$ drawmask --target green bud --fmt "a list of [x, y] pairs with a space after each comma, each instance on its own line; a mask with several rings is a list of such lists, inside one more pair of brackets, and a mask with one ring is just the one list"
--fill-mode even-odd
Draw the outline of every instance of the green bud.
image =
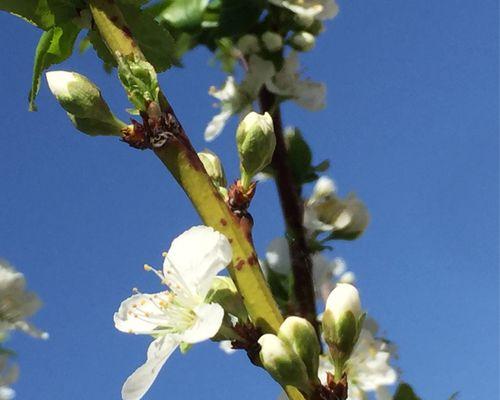
[[308, 51], [312, 49], [315, 45], [315, 36], [309, 32], [303, 31], [302, 32], [298, 32], [293, 35], [290, 40], [292, 47], [299, 51]]
[[[324, 338], [326, 342], [329, 346], [331, 355], [335, 364], [342, 369], [349, 358], [359, 337], [362, 327], [365, 315], [362, 311], [360, 302], [359, 293], [356, 288], [352, 285], [340, 282], [330, 294], [327, 300], [322, 322]], [[335, 371], [340, 374], [343, 371]]]
[[283, 39], [281, 35], [277, 33], [269, 31], [266, 31], [261, 37], [264, 46], [268, 51], [273, 52], [279, 51], [283, 46]]
[[285, 319], [285, 320], [279, 328], [278, 337], [289, 345], [302, 360], [306, 368], [310, 380], [319, 384], [318, 377], [318, 373], [320, 350], [320, 346], [314, 327], [306, 319], [294, 316], [292, 316]]
[[156, 72], [151, 64], [144, 60], [136, 56], [118, 56], [118, 75], [127, 93], [129, 99], [134, 106], [140, 111], [146, 111], [149, 104], [154, 101], [158, 103], [159, 91], [159, 87]]
[[227, 183], [226, 184], [226, 180], [224, 170], [220, 160], [216, 154], [209, 150], [206, 149], [198, 153], [198, 155], [207, 173], [217, 187], [225, 187]]
[[213, 281], [211, 288], [208, 293], [205, 302], [210, 303], [214, 302], [220, 304], [226, 312], [235, 316], [242, 322], [246, 322], [248, 319], [248, 315], [241, 296], [238, 291], [232, 279], [228, 277], [220, 276], [216, 276]]
[[294, 20], [298, 27], [303, 28], [307, 28], [311, 26], [314, 22], [315, 21], [314, 17], [310, 16], [311, 15], [298, 14], [294, 14], [293, 20]]
[[274, 132], [272, 117], [267, 112], [263, 115], [255, 112], [250, 112], [239, 124], [236, 135], [238, 151], [241, 163], [242, 185], [246, 190], [249, 187], [251, 180], [255, 175], [263, 170], [271, 161], [274, 151], [276, 143]]
[[304, 393], [309, 394], [311, 390], [305, 365], [300, 358], [287, 343], [282, 340], [277, 336], [272, 334], [265, 334], [259, 338], [258, 342], [261, 347], [259, 356], [263, 366], [277, 382], [283, 386], [292, 385]]
[[51, 71], [46, 74], [47, 81], [50, 89], [60, 104], [67, 112], [74, 125], [82, 132], [92, 135], [120, 135], [121, 130], [127, 125], [114, 116], [109, 107], [102, 97], [99, 88], [92, 82], [84, 76], [74, 72], [60, 71]]

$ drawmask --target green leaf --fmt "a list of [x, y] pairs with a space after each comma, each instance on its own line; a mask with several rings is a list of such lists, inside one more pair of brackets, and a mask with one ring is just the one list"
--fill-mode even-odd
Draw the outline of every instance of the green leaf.
[[267, 2], [263, 0], [221, 0], [219, 23], [219, 30], [221, 35], [235, 36], [249, 32], [253, 26], [257, 23], [265, 7]]
[[158, 24], [152, 13], [137, 6], [128, 3], [122, 0], [120, 6], [126, 22], [145, 57], [154, 67], [157, 72], [162, 72], [169, 68], [175, 61], [175, 56], [176, 52], [174, 40], [168, 30]]
[[317, 172], [321, 171], [328, 168], [328, 161], [325, 161], [315, 167], [312, 166], [312, 153], [309, 146], [298, 129], [294, 127], [294, 129], [287, 131], [285, 139], [286, 141], [288, 158], [294, 179], [297, 185], [301, 185], [316, 180], [318, 177]]
[[415, 393], [411, 386], [406, 383], [401, 383], [398, 387], [394, 395], [393, 400], [421, 400]]
[[29, 96], [29, 107], [30, 111], [36, 111], [35, 99], [38, 93], [40, 85], [40, 80], [42, 73], [52, 65], [60, 63], [68, 58], [72, 54], [74, 43], [81, 28], [70, 22], [60, 26], [55, 26], [42, 34], [36, 49], [33, 69], [32, 84]]
[[69, 21], [73, 18], [78, 17], [80, 11], [85, 8], [85, 3], [81, 0], [0, 0], [0, 9], [22, 18], [34, 25], [42, 29], [47, 30], [51, 28], [56, 24], [64, 23]]
[[152, 11], [156, 16], [157, 20], [161, 22], [166, 22], [171, 26], [181, 31], [190, 31], [194, 30], [200, 26], [203, 18], [203, 14], [208, 4], [208, 0], [170, 0], [168, 1], [164, 1], [153, 7]]
[[88, 38], [92, 46], [98, 57], [102, 60], [104, 68], [109, 73], [113, 68], [117, 66], [116, 60], [111, 53], [105, 44], [100, 35], [97, 29], [93, 29], [88, 32]]

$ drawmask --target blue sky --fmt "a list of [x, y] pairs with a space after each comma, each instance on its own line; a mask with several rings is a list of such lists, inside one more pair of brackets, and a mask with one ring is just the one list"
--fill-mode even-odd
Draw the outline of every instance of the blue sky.
[[[365, 308], [378, 320], [386, 336], [399, 344], [402, 378], [412, 383], [423, 399], [442, 399], [459, 390], [463, 399], [498, 399], [498, 147], [498, 11], [496, 1], [396, 1], [380, 0], [376, 2], [341, 1], [341, 15], [329, 23], [315, 50], [303, 57], [305, 74], [328, 85], [328, 108], [312, 114], [290, 105], [283, 110], [286, 123], [299, 125], [314, 149], [316, 160], [332, 159], [331, 174], [343, 194], [354, 190], [367, 203], [372, 215], [372, 224], [359, 242], [338, 244], [333, 254], [344, 257], [357, 276]], [[91, 138], [76, 132], [43, 83], [38, 102], [40, 112], [27, 113], [27, 100], [33, 53], [40, 33], [22, 21], [0, 13], [2, 140], [0, 159], [2, 194], [0, 198], [0, 256], [9, 260], [27, 275], [29, 286], [40, 294], [45, 305], [34, 321], [51, 333], [50, 341], [42, 342], [18, 335], [9, 342], [19, 353], [21, 376], [16, 388], [19, 399], [117, 399], [123, 379], [144, 360], [148, 339], [123, 334], [113, 329], [112, 314], [135, 285], [145, 291], [159, 289], [158, 280], [141, 269], [145, 262], [160, 266], [161, 253], [175, 236], [200, 221], [169, 174], [150, 153], [137, 151], [111, 138]], [[242, 353], [228, 358], [210, 342], [195, 347], [187, 356], [175, 355], [168, 363], [146, 399], [273, 399], [280, 389], [259, 369], [251, 367]], [[203, 128], [214, 112], [207, 90], [210, 85], [223, 83], [223, 74], [208, 65], [209, 54], [202, 49], [187, 56], [185, 69], [166, 72], [161, 82], [197, 149], [206, 147], [202, 137]], [[273, 183], [260, 184], [252, 209], [256, 223], [254, 236], [261, 255], [268, 242], [283, 231]], [[82, 56], [75, 55], [60, 68], [81, 72], [97, 82], [114, 110], [125, 119], [126, 98], [113, 76], [106, 75], [91, 51]], [[221, 155], [230, 179], [237, 175], [233, 122], [210, 148]]]

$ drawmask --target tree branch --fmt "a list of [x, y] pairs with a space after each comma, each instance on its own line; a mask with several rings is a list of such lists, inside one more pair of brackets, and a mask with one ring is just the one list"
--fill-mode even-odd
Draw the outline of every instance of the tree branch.
[[276, 140], [276, 147], [272, 161], [272, 167], [275, 173], [275, 179], [282, 209], [287, 229], [287, 233], [293, 276], [293, 291], [297, 313], [311, 322], [319, 334], [319, 329], [316, 314], [315, 297], [312, 273], [312, 262], [303, 226], [303, 207], [299, 189], [294, 181], [292, 173], [287, 156], [280, 109], [273, 94], [264, 87], [259, 94], [259, 98], [262, 111], [267, 111], [272, 115]]

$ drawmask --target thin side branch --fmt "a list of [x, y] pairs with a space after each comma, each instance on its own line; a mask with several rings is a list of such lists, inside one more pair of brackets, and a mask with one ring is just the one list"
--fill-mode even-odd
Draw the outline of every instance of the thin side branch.
[[294, 180], [287, 156], [280, 109], [273, 94], [264, 87], [260, 93], [259, 98], [262, 111], [267, 111], [272, 115], [276, 140], [276, 147], [272, 161], [272, 165], [281, 205], [286, 225], [294, 281], [293, 290], [295, 299], [296, 313], [310, 321], [319, 333], [319, 329], [316, 314], [315, 297], [312, 273], [312, 263], [310, 251], [307, 244], [303, 223], [303, 206], [299, 190]]

